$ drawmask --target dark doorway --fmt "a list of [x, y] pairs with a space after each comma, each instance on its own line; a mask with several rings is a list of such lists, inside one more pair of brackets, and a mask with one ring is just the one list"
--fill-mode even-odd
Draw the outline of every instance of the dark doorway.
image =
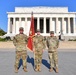
[[48, 18], [46, 18], [46, 33], [49, 33], [50, 27], [50, 19]]
[[34, 28], [36, 34], [37, 31], [37, 18], [34, 18]]
[[41, 19], [40, 17], [40, 32], [43, 33], [43, 22], [44, 22], [42, 17]]
[[73, 30], [73, 18], [70, 18], [70, 27], [71, 33], [75, 32]]

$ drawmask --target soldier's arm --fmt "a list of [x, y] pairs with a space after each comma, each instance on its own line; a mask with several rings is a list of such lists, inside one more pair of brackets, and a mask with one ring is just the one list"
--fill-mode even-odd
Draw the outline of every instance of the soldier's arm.
[[47, 36], [46, 42], [46, 46], [49, 47], [48, 38]]
[[16, 38], [14, 36], [13, 41], [14, 46], [16, 46], [17, 42]]
[[59, 46], [59, 39], [57, 42], [57, 49]]
[[57, 45], [57, 49], [59, 46], [59, 41], [56, 37]]
[[44, 37], [43, 38], [43, 47], [45, 50], [46, 46], [46, 41]]
[[25, 36], [25, 40], [27, 44], [28, 42], [29, 37], [26, 35]]
[[35, 50], [35, 37], [33, 37], [33, 53]]

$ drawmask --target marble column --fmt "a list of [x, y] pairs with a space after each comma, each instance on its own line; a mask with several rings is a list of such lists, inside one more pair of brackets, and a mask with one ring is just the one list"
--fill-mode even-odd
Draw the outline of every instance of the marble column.
[[21, 16], [19, 19], [19, 29], [21, 26]]
[[70, 17], [68, 17], [68, 32], [70, 35]]
[[58, 31], [58, 17], [56, 17], [56, 34], [60, 33]]
[[25, 25], [27, 25], [27, 16], [25, 19]]
[[62, 31], [62, 34], [64, 34], [64, 29], [65, 31], [64, 26], [64, 17], [62, 17], [62, 27], [61, 25], [62, 29], [61, 27]]
[[16, 27], [15, 18], [13, 18], [13, 34], [16, 34]]
[[37, 29], [40, 29], [39, 20], [39, 16], [37, 19]]
[[28, 30], [27, 25], [27, 16], [25, 19], [25, 24], [24, 33], [28, 35], [28, 32], [25, 30]]
[[7, 34], [10, 34], [10, 18], [8, 16], [8, 23]]
[[46, 17], [44, 17], [44, 28], [43, 33], [46, 34]]
[[52, 17], [50, 17], [50, 30], [51, 32], [53, 27], [52, 26]]
[[73, 17], [73, 33], [75, 33], [75, 27], [76, 29], [75, 24], [75, 17]]

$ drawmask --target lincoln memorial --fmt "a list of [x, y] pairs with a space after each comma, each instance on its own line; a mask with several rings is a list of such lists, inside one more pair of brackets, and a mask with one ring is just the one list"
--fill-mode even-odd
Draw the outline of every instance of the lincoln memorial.
[[7, 30], [7, 34], [12, 35], [18, 34], [19, 32], [19, 27], [23, 27], [24, 29], [24, 33], [28, 35], [29, 35], [29, 31], [31, 23], [31, 14], [33, 11], [34, 20], [34, 24], [35, 32], [36, 34], [36, 30], [39, 29], [40, 29], [42, 35], [47, 36], [49, 35], [49, 31], [54, 31], [55, 35], [59, 35], [59, 32], [64, 35], [67, 36], [71, 36], [69, 35], [73, 36], [71, 35], [75, 36], [76, 32], [76, 20], [75, 22], [76, 18], [76, 12], [68, 12], [68, 7], [15, 7], [15, 12], [7, 12], [8, 16], [8, 23]]

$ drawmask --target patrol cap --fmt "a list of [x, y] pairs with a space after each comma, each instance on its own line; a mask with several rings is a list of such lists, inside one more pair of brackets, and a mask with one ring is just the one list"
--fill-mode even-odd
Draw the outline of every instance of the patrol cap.
[[40, 32], [40, 29], [37, 29], [37, 32]]
[[19, 30], [24, 30], [24, 28], [22, 27], [20, 27]]
[[54, 31], [50, 31], [50, 34], [54, 34]]

